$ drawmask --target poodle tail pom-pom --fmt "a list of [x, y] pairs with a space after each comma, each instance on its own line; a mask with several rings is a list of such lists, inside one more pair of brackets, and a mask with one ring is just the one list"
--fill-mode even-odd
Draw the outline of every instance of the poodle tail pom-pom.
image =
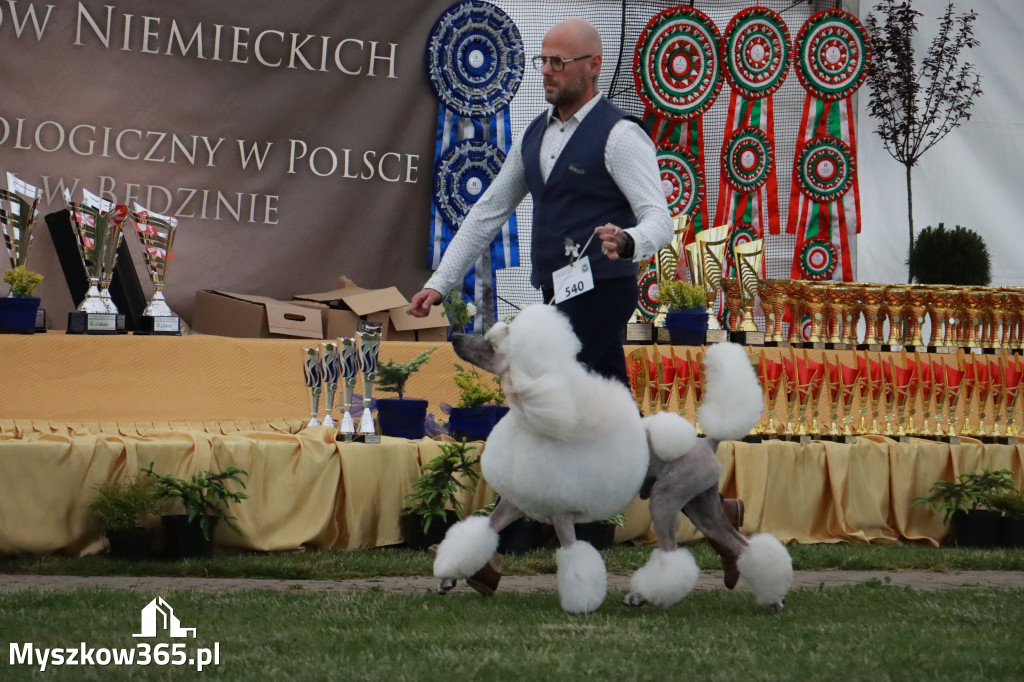
[[597, 609], [605, 599], [607, 587], [606, 569], [601, 554], [591, 545], [584, 541], [577, 541], [570, 546], [559, 548], [556, 553], [557, 575], [557, 583], [562, 609], [569, 613], [588, 613]]
[[697, 442], [697, 433], [695, 427], [683, 417], [675, 413], [669, 412], [659, 412], [643, 419], [651, 447], [655, 455], [661, 460], [670, 461], [677, 459], [691, 450]]
[[473, 575], [484, 566], [497, 549], [499, 538], [498, 533], [491, 528], [488, 517], [482, 516], [472, 516], [451, 527], [438, 547], [433, 569], [435, 578], [466, 578]]
[[682, 548], [673, 551], [653, 550], [646, 564], [633, 575], [630, 582], [631, 591], [639, 594], [648, 602], [661, 608], [668, 608], [680, 601], [692, 591], [699, 579], [699, 569], [690, 552]]
[[745, 349], [741, 345], [730, 343], [719, 343], [711, 346], [705, 354], [706, 384], [703, 404], [698, 410], [698, 420], [709, 437], [718, 441], [738, 440], [749, 434], [760, 419], [764, 406], [762, 390]]
[[758, 604], [768, 606], [782, 603], [792, 583], [793, 573], [791, 557], [780, 541], [770, 534], [758, 534], [751, 538], [747, 547], [740, 556], [737, 561], [741, 579], [750, 585]]

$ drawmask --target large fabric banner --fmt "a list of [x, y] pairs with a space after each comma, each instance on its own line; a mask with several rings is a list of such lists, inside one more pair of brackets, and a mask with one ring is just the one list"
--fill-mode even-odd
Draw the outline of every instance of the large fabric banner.
[[[23, 0], [0, 4], [0, 68], [5, 86], [0, 115], [0, 187], [41, 189], [40, 217], [91, 196], [177, 219], [178, 224], [165, 292], [173, 309], [189, 320], [196, 289], [217, 289], [282, 298], [334, 288], [337, 277], [344, 274], [364, 287], [396, 285], [409, 296], [430, 276], [422, 227], [430, 212], [438, 105], [429, 85], [424, 60], [431, 27], [452, 0], [392, 0], [382, 3], [325, 0], [285, 3], [119, 0], [48, 3]], [[46, 309], [58, 321], [73, 305], [45, 225], [40, 221], [27, 265], [46, 277], [39, 291]], [[131, 233], [127, 236], [143, 283], [141, 245]]]

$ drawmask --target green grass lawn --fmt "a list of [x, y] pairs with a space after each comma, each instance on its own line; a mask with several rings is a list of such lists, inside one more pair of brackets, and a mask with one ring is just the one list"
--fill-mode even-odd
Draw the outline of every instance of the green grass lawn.
[[[557, 594], [499, 594], [488, 600], [472, 593], [446, 595], [320, 594], [253, 592], [210, 594], [182, 592], [162, 594], [184, 626], [198, 629], [195, 640], [139, 640], [140, 611], [154, 595], [126, 592], [84, 590], [61, 594], [24, 592], [0, 594], [0, 679], [5, 680], [240, 680], [504, 681], [717, 680], [1024, 680], [1024, 591], [971, 589], [922, 593], [874, 582], [854, 587], [793, 591], [782, 614], [772, 617], [747, 594], [723, 590], [695, 593], [668, 610], [622, 606], [620, 593], [612, 592], [598, 612], [575, 617], [560, 611]], [[189, 666], [103, 667], [49, 667], [42, 673], [28, 665], [10, 665], [8, 643], [46, 647], [122, 648], [185, 641], [189, 656], [199, 647], [219, 649], [220, 663], [199, 673]]]
[[[384, 576], [431, 575], [432, 555], [403, 548], [382, 548], [356, 551], [318, 550], [290, 553], [219, 553], [211, 560], [176, 562], [157, 561], [127, 562], [113, 560], [106, 556], [74, 557], [28, 555], [0, 557], [0, 573], [90, 575], [150, 575], [295, 579], [342, 579]], [[879, 545], [817, 544], [788, 546], [796, 570], [888, 570], [911, 569], [942, 571], [963, 570], [1024, 570], [1024, 549], [935, 548], [914, 544]], [[652, 547], [619, 545], [603, 552], [609, 573], [632, 573], [646, 562]], [[507, 558], [505, 574], [555, 573], [554, 550], [536, 550], [525, 555]], [[701, 568], [706, 570], [721, 568], [718, 557], [705, 542], [685, 545], [694, 555]]]

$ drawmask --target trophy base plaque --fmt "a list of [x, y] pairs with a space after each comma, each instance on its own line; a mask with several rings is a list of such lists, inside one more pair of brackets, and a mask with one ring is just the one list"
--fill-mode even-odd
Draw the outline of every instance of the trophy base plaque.
[[653, 343], [654, 339], [654, 327], [652, 323], [645, 323], [629, 322], [626, 327], [626, 343], [630, 345], [640, 345]]
[[857, 344], [855, 349], [859, 351], [880, 352], [887, 352], [891, 351], [891, 346], [884, 344]]
[[716, 343], [721, 343], [729, 341], [729, 331], [722, 329], [708, 329], [705, 338], [705, 344], [710, 345]]
[[767, 341], [762, 344], [766, 347], [783, 348], [787, 348], [791, 347], [791, 343], [788, 341]]
[[955, 354], [956, 348], [952, 346], [926, 346], [925, 349], [927, 353], [932, 354]]
[[370, 444], [379, 444], [381, 441], [381, 436], [378, 434], [355, 434], [350, 442]]
[[764, 332], [756, 331], [737, 331], [729, 333], [729, 341], [745, 346], [761, 346], [765, 345], [764, 336]]
[[742, 438], [742, 442], [747, 443], [751, 443], [758, 444], [763, 442], [765, 436], [758, 434], [749, 434]]
[[139, 318], [139, 327], [133, 332], [137, 335], [167, 335], [180, 336], [180, 318], [176, 316], [152, 316], [144, 315]]
[[798, 348], [816, 350], [825, 350], [827, 345], [825, 342], [817, 341], [819, 342], [812, 342], [806, 341], [804, 342], [793, 343], [793, 347]]
[[75, 311], [68, 313], [67, 334], [114, 334], [125, 333], [125, 315], [116, 313], [88, 313]]
[[37, 310], [35, 325], [35, 329], [36, 333], [45, 333], [47, 329], [46, 324], [46, 318], [45, 311], [41, 308]]
[[663, 344], [671, 344], [671, 337], [670, 333], [668, 329], [664, 327], [655, 327], [656, 333], [656, 339], [658, 343]]
[[851, 347], [850, 344], [844, 343], [825, 343], [825, 350], [830, 350], [841, 351], [850, 350]]

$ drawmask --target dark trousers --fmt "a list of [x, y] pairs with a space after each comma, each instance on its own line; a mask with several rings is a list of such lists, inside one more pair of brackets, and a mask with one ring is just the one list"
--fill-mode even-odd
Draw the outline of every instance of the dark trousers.
[[[625, 340], [625, 328], [635, 309], [638, 301], [638, 290], [636, 277], [596, 280], [594, 289], [555, 306], [568, 317], [574, 331], [582, 343], [582, 348], [577, 357], [578, 361], [599, 375], [619, 381], [628, 387], [629, 383], [623, 348]], [[541, 287], [545, 303], [553, 298], [553, 290], [548, 287]]]

